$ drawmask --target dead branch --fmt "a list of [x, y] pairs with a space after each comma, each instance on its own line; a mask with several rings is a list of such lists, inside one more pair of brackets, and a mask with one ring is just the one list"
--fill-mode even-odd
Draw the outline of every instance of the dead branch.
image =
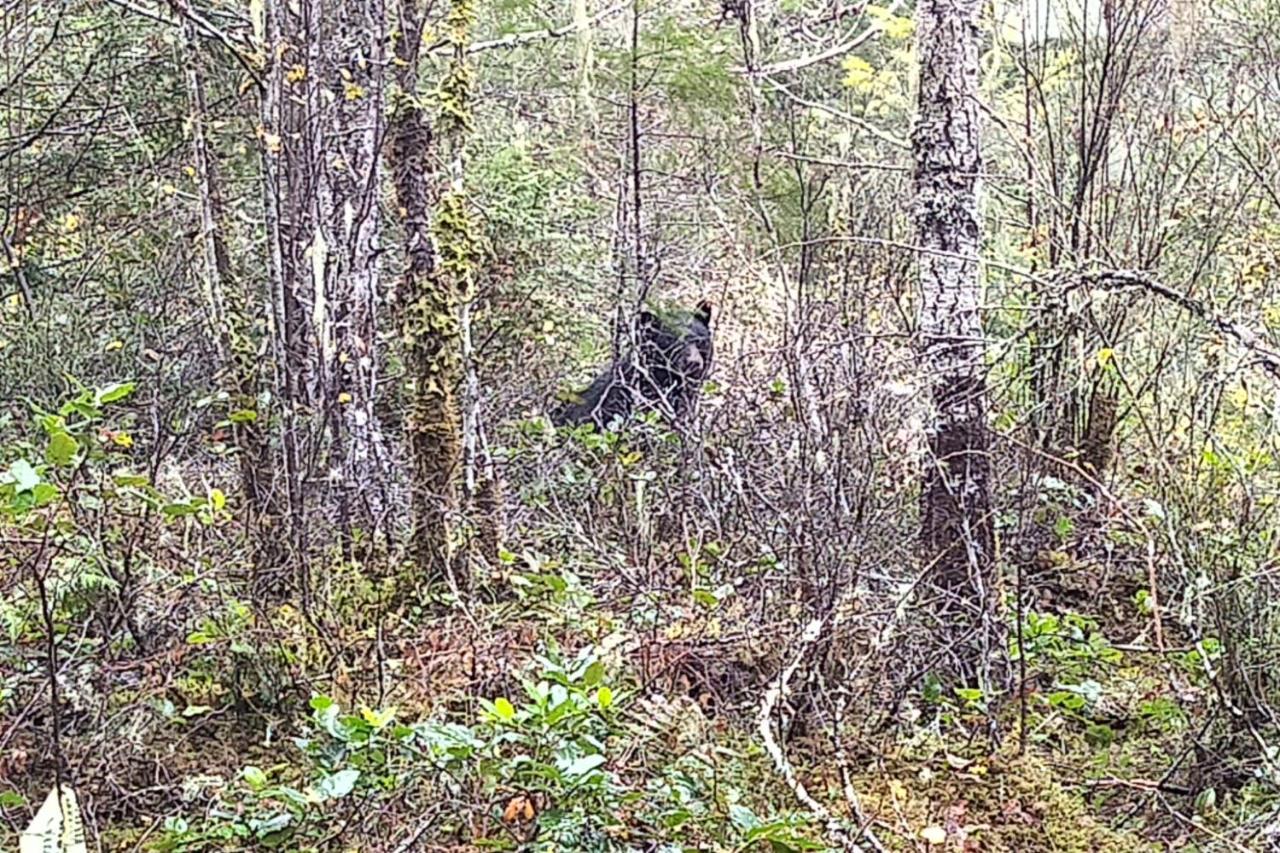
[[1179, 306], [1224, 336], [1233, 340], [1257, 357], [1259, 365], [1274, 379], [1280, 382], [1280, 353], [1266, 346], [1252, 329], [1232, 321], [1218, 314], [1202, 301], [1172, 288], [1152, 278], [1146, 272], [1135, 270], [1108, 270], [1089, 273], [1081, 273], [1078, 278], [1080, 284], [1107, 290], [1118, 290], [1131, 287], [1141, 288]]

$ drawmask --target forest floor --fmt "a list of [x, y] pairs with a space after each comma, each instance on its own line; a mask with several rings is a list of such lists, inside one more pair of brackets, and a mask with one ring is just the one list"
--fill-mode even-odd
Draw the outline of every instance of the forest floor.
[[[1010, 663], [1015, 691], [992, 708], [980, 696], [948, 697], [923, 689], [886, 701], [873, 673], [824, 687], [829, 664], [801, 658], [797, 621], [750, 622], [744, 596], [693, 594], [678, 583], [630, 595], [604, 573], [582, 578], [554, 560], [508, 554], [466, 609], [445, 598], [391, 611], [380, 605], [379, 588], [352, 565], [327, 566], [318, 614], [283, 605], [259, 613], [210, 575], [164, 567], [139, 608], [182, 628], [140, 648], [120, 625], [109, 642], [91, 619], [82, 635], [61, 638], [61, 745], [94, 845], [103, 850], [803, 850], [832, 848], [851, 833], [866, 850], [1026, 851], [1263, 849], [1273, 802], [1260, 782], [1247, 727], [1223, 727], [1210, 678], [1213, 642], [1190, 643], [1143, 608], [1147, 577], [1144, 560], [1099, 556], [1108, 531], [1096, 528], [1038, 553], [1021, 579], [1038, 604], [1022, 619], [1024, 657]], [[0, 755], [0, 847], [7, 850], [54, 777], [41, 643], [35, 630], [16, 643], [24, 671], [10, 680]], [[799, 660], [773, 718], [777, 756], [760, 735], [759, 716], [780, 672]], [[826, 656], [854, 653], [835, 640]]]

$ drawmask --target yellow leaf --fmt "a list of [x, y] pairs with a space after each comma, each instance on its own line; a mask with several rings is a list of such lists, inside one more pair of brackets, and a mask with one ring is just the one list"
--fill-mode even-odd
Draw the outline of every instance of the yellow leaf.
[[69, 233], [76, 231], [79, 227], [81, 223], [81, 218], [73, 212], [68, 212], [65, 216], [63, 225], [66, 232]]
[[349, 101], [359, 99], [365, 95], [365, 90], [359, 85], [353, 82], [343, 82], [344, 97]]
[[1098, 366], [1105, 369], [1112, 361], [1114, 357], [1114, 349], [1109, 347], [1107, 348], [1103, 348], [1098, 351], [1096, 355]]
[[945, 829], [936, 825], [932, 825], [920, 830], [920, 836], [925, 842], [932, 846], [940, 846], [946, 842], [947, 834]]
[[197, 172], [193, 166], [187, 165], [189, 166], [184, 167], [183, 171], [186, 176], [193, 179], [197, 176]]
[[337, 400], [339, 404], [345, 405], [351, 403], [352, 397], [350, 393], [346, 392], [341, 392], [338, 396]]
[[868, 88], [875, 78], [875, 69], [866, 60], [856, 56], [850, 56], [841, 63], [846, 73], [843, 81], [844, 85], [854, 88]]
[[133, 446], [134, 442], [130, 434], [125, 432], [116, 432], [112, 434], [112, 441], [117, 445], [121, 447], [128, 448]]
[[883, 7], [868, 4], [865, 8], [866, 14], [874, 20], [887, 37], [891, 39], [900, 40], [909, 37], [913, 31], [913, 22], [910, 18], [898, 16]]
[[1246, 387], [1241, 386], [1232, 390], [1229, 395], [1229, 399], [1237, 408], [1245, 408], [1249, 401], [1249, 393]]
[[107, 352], [117, 351], [123, 348], [123, 341], [118, 338], [107, 343], [104, 349]]
[[210, 504], [215, 511], [220, 511], [225, 508], [226, 502], [226, 497], [224, 492], [217, 488], [212, 488], [209, 493]]
[[285, 78], [288, 83], [293, 84], [301, 81], [305, 79], [307, 74], [306, 69], [303, 65], [296, 64], [286, 73]]
[[161, 188], [162, 192], [166, 195], [172, 195], [176, 194], [177, 190], [176, 186], [170, 183], [165, 183]]
[[366, 707], [362, 707], [360, 713], [361, 717], [371, 726], [377, 729], [383, 728], [393, 720], [396, 709], [395, 706], [378, 711]]

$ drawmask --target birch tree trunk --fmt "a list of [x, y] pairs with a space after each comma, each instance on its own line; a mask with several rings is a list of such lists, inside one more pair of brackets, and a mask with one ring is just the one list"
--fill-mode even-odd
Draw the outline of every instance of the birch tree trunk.
[[378, 389], [377, 308], [382, 289], [379, 265], [381, 226], [378, 198], [382, 172], [380, 151], [384, 140], [383, 100], [386, 32], [385, 11], [382, 0], [346, 0], [334, 6], [334, 31], [323, 47], [327, 92], [335, 99], [332, 106], [321, 104], [326, 120], [323, 190], [319, 195], [324, 226], [316, 231], [326, 236], [325, 300], [321, 333], [322, 358], [325, 365], [330, 451], [330, 476], [335, 482], [339, 528], [348, 552], [352, 524], [374, 531], [385, 524], [390, 476], [386, 443], [374, 409]]
[[935, 414], [929, 439], [931, 453], [923, 482], [921, 538], [925, 560], [932, 563], [930, 578], [942, 645], [952, 653], [950, 677], [988, 690], [992, 686], [991, 669], [1000, 634], [995, 612], [996, 595], [990, 459], [988, 449], [983, 331], [980, 312], [979, 252], [982, 238], [978, 196], [981, 161], [978, 102], [978, 34], [976, 21], [980, 0], [923, 0], [917, 8], [920, 72], [918, 115], [913, 134], [915, 205], [921, 296], [920, 321], [923, 362], [930, 375]]

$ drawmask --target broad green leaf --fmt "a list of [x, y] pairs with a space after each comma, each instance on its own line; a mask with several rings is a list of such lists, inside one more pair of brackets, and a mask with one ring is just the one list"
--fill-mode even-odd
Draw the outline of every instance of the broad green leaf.
[[603, 710], [607, 710], [613, 703], [613, 695], [611, 689], [607, 686], [601, 686], [597, 691], [596, 697], [599, 707]]
[[563, 771], [566, 777], [574, 779], [583, 777], [605, 764], [606, 760], [605, 756], [598, 754], [592, 754], [577, 759], [570, 763]]
[[360, 710], [361, 717], [372, 727], [376, 729], [381, 729], [390, 723], [394, 718], [396, 711], [395, 706], [383, 709], [376, 710], [365, 707]]
[[349, 769], [344, 769], [328, 776], [319, 781], [315, 786], [316, 793], [325, 799], [340, 799], [351, 793], [360, 775], [359, 770]]
[[515, 709], [511, 702], [505, 698], [500, 697], [494, 701], [494, 711], [496, 716], [502, 721], [507, 722], [514, 720], [515, 714]]
[[599, 661], [594, 661], [588, 666], [583, 675], [583, 684], [588, 687], [597, 685], [602, 681], [605, 673], [604, 665]]
[[46, 458], [52, 463], [59, 466], [65, 467], [71, 464], [80, 448], [79, 442], [65, 431], [55, 433], [50, 437], [46, 451]]
[[34, 508], [43, 507], [53, 502], [59, 498], [61, 493], [57, 487], [51, 484], [45, 483], [39, 483], [31, 490], [31, 494]]

